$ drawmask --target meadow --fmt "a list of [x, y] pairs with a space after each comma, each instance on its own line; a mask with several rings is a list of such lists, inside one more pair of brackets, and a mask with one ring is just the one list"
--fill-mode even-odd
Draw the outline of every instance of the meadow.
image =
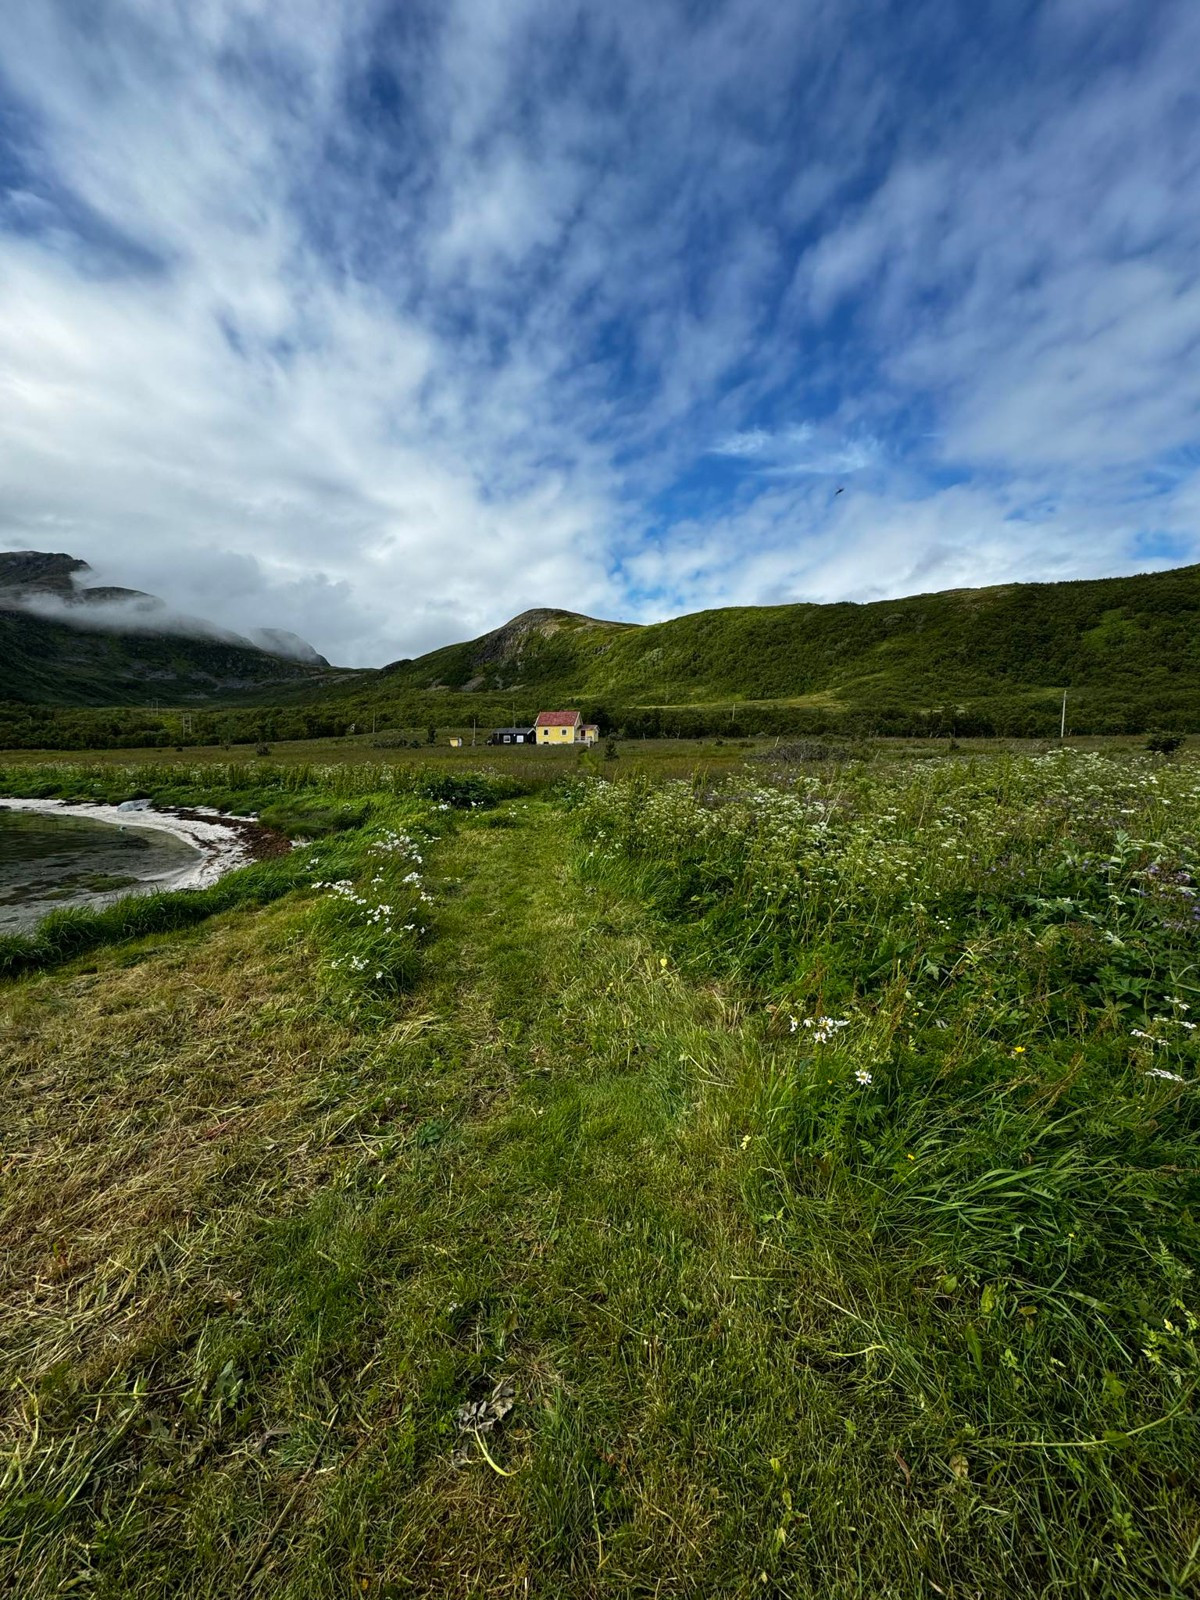
[[870, 1596], [1187, 1596], [1200, 1590], [1198, 1207], [1200, 1200], [1200, 761], [1137, 752], [888, 745], [788, 748], [758, 741], [557, 756], [441, 750], [246, 761], [5, 758], [0, 792], [216, 805], [257, 816], [302, 844], [200, 890], [52, 917], [32, 937], [0, 941], [0, 1206], [3, 1212], [0, 1588], [24, 1596]]

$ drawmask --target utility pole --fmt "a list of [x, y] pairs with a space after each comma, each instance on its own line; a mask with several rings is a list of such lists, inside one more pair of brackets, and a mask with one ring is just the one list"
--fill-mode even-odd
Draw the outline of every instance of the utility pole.
[[1060, 741], [1065, 739], [1066, 714], [1067, 702], [1067, 692], [1065, 689], [1063, 693], [1060, 733]]

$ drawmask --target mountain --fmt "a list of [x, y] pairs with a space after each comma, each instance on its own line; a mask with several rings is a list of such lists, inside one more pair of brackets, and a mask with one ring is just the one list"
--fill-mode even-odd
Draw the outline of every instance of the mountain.
[[87, 562], [65, 554], [30, 551], [0, 552], [0, 607], [37, 609], [41, 603], [48, 607], [55, 603], [73, 607], [93, 607], [112, 605], [129, 605], [135, 613], [163, 608], [163, 602], [143, 591], [111, 586], [86, 586], [80, 581], [91, 569]]
[[438, 690], [448, 688], [469, 692], [579, 680], [588, 676], [592, 658], [604, 653], [619, 634], [643, 632], [636, 624], [607, 622], [564, 610], [531, 609], [476, 640], [440, 648], [413, 660], [398, 661], [381, 668], [381, 678], [398, 687]]
[[162, 600], [138, 590], [87, 585], [88, 563], [65, 553], [0, 552], [0, 699], [30, 704], [71, 706], [189, 704], [244, 698], [289, 698], [353, 676], [336, 671], [299, 636], [266, 629], [247, 639], [198, 619], [173, 613]]
[[[1045, 707], [1066, 688], [1078, 704], [1082, 695], [1099, 717], [1178, 715], [1200, 719], [1200, 565], [1121, 578], [962, 589], [869, 603], [799, 604], [709, 610], [650, 625], [605, 622], [567, 611], [535, 610], [478, 639], [391, 664], [369, 685], [372, 700], [414, 694], [487, 698], [498, 693], [527, 711], [541, 705], [598, 705], [608, 708], [694, 708], [741, 703], [781, 706], [833, 718], [993, 703]], [[470, 710], [446, 707], [441, 720], [470, 718]]]
[[[869, 731], [1049, 734], [1058, 730], [1063, 690], [1069, 693], [1069, 727], [1078, 733], [1139, 732], [1150, 726], [1200, 731], [1200, 566], [1120, 578], [961, 589], [876, 602], [721, 608], [648, 625], [601, 620], [558, 608], [531, 609], [483, 636], [371, 671], [333, 670], [297, 636], [264, 629], [247, 639], [169, 612], [162, 601], [141, 592], [89, 586], [87, 564], [65, 554], [0, 553], [0, 699], [8, 701], [7, 743], [91, 742], [100, 728], [41, 707], [212, 707], [194, 719], [196, 736], [232, 738], [235, 725], [267, 739], [368, 728], [379, 730], [497, 724], [532, 718], [540, 708], [574, 707], [626, 733]], [[261, 708], [227, 718], [218, 708]], [[119, 736], [133, 738], [132, 712]]]
[[288, 630], [269, 628], [257, 628], [248, 635], [249, 642], [257, 648], [280, 657], [323, 667], [329, 667], [328, 661], [316, 651], [314, 647], [300, 636]]

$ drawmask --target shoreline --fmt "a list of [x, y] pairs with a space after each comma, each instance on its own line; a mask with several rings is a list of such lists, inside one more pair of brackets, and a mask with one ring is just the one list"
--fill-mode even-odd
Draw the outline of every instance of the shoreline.
[[158, 810], [149, 805], [123, 806], [49, 799], [0, 796], [0, 808], [44, 815], [79, 817], [118, 827], [165, 832], [189, 844], [198, 854], [197, 862], [171, 873], [142, 880], [138, 889], [132, 887], [119, 893], [208, 888], [230, 871], [268, 857], [288, 853], [290, 841], [252, 818], [228, 815], [204, 807]]

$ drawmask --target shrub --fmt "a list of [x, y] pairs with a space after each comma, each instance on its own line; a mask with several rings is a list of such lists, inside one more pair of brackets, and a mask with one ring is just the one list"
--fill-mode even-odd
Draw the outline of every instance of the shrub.
[[500, 797], [499, 786], [480, 774], [442, 774], [425, 775], [417, 780], [417, 791], [431, 799], [457, 809], [487, 808], [495, 805]]

